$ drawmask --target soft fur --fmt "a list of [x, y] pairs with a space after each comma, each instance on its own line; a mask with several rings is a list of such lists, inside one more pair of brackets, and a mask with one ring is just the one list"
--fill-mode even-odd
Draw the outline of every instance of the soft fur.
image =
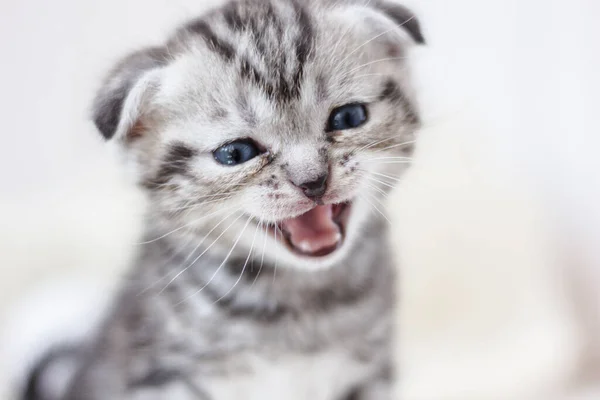
[[[424, 41], [417, 20], [405, 7], [380, 1], [356, 1], [244, 0], [231, 2], [181, 27], [164, 45], [135, 52], [117, 65], [101, 89], [95, 103], [94, 119], [101, 134], [113, 145], [150, 200], [146, 228], [140, 254], [97, 337], [79, 351], [78, 371], [61, 397], [65, 399], [304, 399], [389, 399], [394, 367], [390, 357], [391, 313], [394, 302], [394, 275], [387, 243], [388, 231], [381, 201], [408, 164], [420, 118], [410, 79], [408, 59], [410, 46]], [[312, 181], [327, 171], [329, 175], [328, 189], [321, 201], [327, 204], [353, 202], [343, 247], [328, 256], [311, 259], [293, 254], [277, 238], [276, 222], [305, 213], [314, 206], [314, 201], [304, 196], [291, 182]], [[232, 140], [250, 137], [266, 149], [263, 155], [236, 167], [219, 166], [211, 152]], [[351, 103], [368, 103], [369, 122], [355, 130], [326, 132], [325, 127], [332, 108]], [[30, 399], [37, 395], [34, 381], [30, 391]]]

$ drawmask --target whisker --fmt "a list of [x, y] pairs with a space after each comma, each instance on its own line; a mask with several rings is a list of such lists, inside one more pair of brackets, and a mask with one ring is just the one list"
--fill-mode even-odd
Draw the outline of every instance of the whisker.
[[348, 59], [361, 48], [375, 40], [380, 37], [398, 28], [395, 27], [391, 29], [383, 32], [374, 36], [360, 45], [356, 47], [356, 48], [346, 55], [346, 57], [340, 61], [340, 65], [341, 64]]
[[190, 222], [185, 224], [180, 227], [169, 232], [161, 236], [151, 240], [143, 242], [135, 243], [135, 245], [144, 245], [154, 243], [174, 233], [182, 230], [188, 227], [197, 223], [197, 222], [225, 211], [229, 211], [230, 209], [234, 208], [234, 206], [218, 210], [214, 212], [203, 216]]
[[[195, 206], [190, 207], [189, 209], [185, 210], [186, 211], [183, 215], [184, 218], [189, 218], [191, 213], [195, 210], [203, 206], [209, 206], [216, 203], [220, 203], [224, 202], [233, 198], [233, 196], [228, 196], [228, 197], [208, 202], [206, 202], [200, 203]], [[230, 207], [226, 207], [227, 210]]]
[[[348, 59], [361, 48], [382, 36], [383, 36], [389, 33], [397, 33], [398, 26], [395, 26], [394, 27], [388, 30], [374, 36], [360, 45], [358, 46], [348, 54], [346, 56], [340, 63], [340, 64], [347, 60]], [[408, 23], [416, 17], [412, 16], [409, 18], [401, 24], [399, 26], [402, 26]], [[369, 2], [364, 6], [366, 7], [370, 4], [371, 0], [369, 0]]]
[[[277, 246], [275, 252], [275, 263], [273, 273], [273, 284], [275, 284], [276, 274], [278, 264], [279, 256], [279, 246]], [[281, 234], [282, 240], [284, 237], [283, 232], [282, 232], [277, 224], [274, 224], [275, 230], [275, 239], [277, 242], [277, 232], [279, 231]]]
[[369, 187], [375, 190], [385, 197], [389, 196], [388, 195], [385, 191], [373, 184], [367, 181], [363, 182]]
[[194, 199], [187, 202], [185, 206], [171, 208], [157, 209], [156, 212], [177, 213], [185, 211], [191, 211], [199, 207], [216, 203], [224, 201], [232, 198], [234, 196], [226, 196], [228, 197], [217, 198], [209, 201], [195, 202], [193, 204], [189, 204], [197, 199]]
[[373, 177], [368, 175], [365, 175], [366, 178], [373, 181], [390, 188], [395, 188], [395, 186], [391, 184], [384, 182]]
[[367, 192], [365, 193], [370, 196], [370, 198], [374, 200], [382, 206], [385, 211], [387, 208], [387, 206], [378, 198], [374, 195]]
[[[181, 212], [187, 210], [192, 210], [198, 207], [211, 204], [216, 203], [227, 200], [233, 198], [235, 194], [239, 194], [239, 192], [226, 192], [222, 193], [219, 193], [197, 197], [193, 198], [186, 202], [184, 206], [170, 208], [166, 207], [155, 208], [151, 210], [151, 215], [166, 213], [174, 213]], [[208, 199], [211, 201], [199, 201]]]
[[[261, 263], [257, 274], [253, 282], [250, 287], [253, 287], [257, 280], [261, 272], [263, 267], [267, 241], [268, 229], [268, 225], [264, 224], [263, 224], [264, 230], [264, 234], [263, 247], [261, 257]], [[261, 220], [261, 225], [263, 222]]]
[[407, 59], [407, 57], [389, 57], [387, 58], [383, 58], [368, 62], [347, 71], [344, 75], [344, 77], [345, 77], [361, 69], [377, 63], [388, 61], [401, 60]]
[[376, 94], [374, 94], [374, 95], [357, 98], [357, 101], [359, 101], [363, 103], [369, 103], [377, 100], [380, 99], [380, 95]]
[[[355, 28], [350, 25], [349, 25], [347, 30], [340, 35], [340, 37], [336, 42], [330, 54], [337, 54], [337, 50], [343, 41], [354, 29]], [[340, 1], [334, 6], [338, 6], [342, 2]], [[338, 63], [336, 59], [335, 61], [337, 65], [339, 65], [339, 61]]]
[[413, 162], [408, 160], [404, 161], [400, 160], [396, 161], [379, 161], [371, 162], [367, 160], [364, 160], [363, 163], [367, 164], [369, 163], [382, 165], [391, 164], [412, 164]]
[[[186, 209], [193, 206], [194, 202], [194, 199], [191, 198], [186, 201], [185, 201], [183, 206], [179, 207], [175, 207], [177, 208], [181, 208]], [[165, 210], [166, 213], [174, 213], [171, 211], [167, 211]], [[162, 214], [161, 212], [160, 214]]]
[[[178, 254], [188, 246], [193, 239], [190, 235], [179, 247], [165, 260], [165, 264], [169, 264]], [[137, 297], [145, 293], [154, 288], [160, 283], [169, 277], [169, 274], [165, 274], [165, 275], [161, 277], [155, 282], [144, 289], [137, 294]], [[186, 260], [190, 257], [188, 256]]]
[[414, 144], [418, 141], [415, 140], [411, 140], [413, 141], [410, 141], [402, 143], [389, 146], [382, 149], [375, 150], [377, 151], [375, 152], [380, 152], [392, 149], [397, 147], [404, 146], [412, 144]]
[[370, 205], [378, 212], [383, 216], [386, 221], [391, 224], [391, 222], [385, 214], [376, 206], [365, 197], [361, 194], [359, 196]]
[[357, 75], [354, 77], [355, 79], [362, 78], [376, 76], [387, 76], [387, 74], [381, 73], [370, 73], [368, 74]]
[[252, 255], [252, 251], [253, 251], [256, 238], [260, 226], [261, 225], [257, 224], [250, 249], [250, 250], [247, 257], [245, 261], [241, 272], [238, 278], [231, 288], [229, 290], [213, 303], [214, 304], [215, 304], [222, 300], [229, 295], [239, 283], [243, 277], [244, 274], [248, 263]]
[[[362, 147], [358, 149], [359, 152], [365, 150], [369, 149], [377, 145], [397, 138], [403, 136], [405, 136], [405, 134], [397, 134], [399, 135], [394, 135], [375, 142], [369, 144]], [[398, 147], [399, 146], [403, 146], [413, 144], [417, 141], [412, 140], [414, 141], [409, 141], [394, 145], [394, 146]], [[380, 151], [379, 148], [376, 152]]]
[[[229, 225], [227, 227], [209, 246], [186, 267], [183, 269], [172, 278], [159, 293], [160, 294], [164, 292], [168, 287], [171, 284], [179, 277], [193, 266], [203, 255], [207, 253], [218, 240], [234, 225], [236, 221], [240, 219], [244, 214], [242, 213]], [[233, 213], [229, 215], [218, 224], [209, 231], [196, 247], [193, 252], [195, 252], [209, 235], [222, 223], [228, 218], [240, 210], [240, 208]]]
[[411, 161], [415, 160], [411, 157], [399, 156], [389, 156], [385, 157], [369, 157], [365, 159], [369, 161], [384, 160], [407, 160]]
[[224, 192], [216, 193], [209, 195], [205, 195], [200, 197], [196, 197], [195, 200], [199, 200], [204, 199], [218, 197], [229, 195], [232, 195], [240, 193], [236, 191], [231, 191], [229, 192]]
[[393, 181], [400, 182], [401, 180], [400, 178], [376, 172], [371, 172], [373, 171], [369, 172], [374, 175], [380, 176], [391, 180]]
[[205, 288], [212, 282], [221, 269], [225, 264], [228, 260], [237, 245], [243, 234], [253, 218], [248, 216], [247, 222], [228, 253], [223, 261], [209, 280], [209, 281], [204, 284], [201, 288], [179, 302], [174, 306], [178, 306], [199, 294]]

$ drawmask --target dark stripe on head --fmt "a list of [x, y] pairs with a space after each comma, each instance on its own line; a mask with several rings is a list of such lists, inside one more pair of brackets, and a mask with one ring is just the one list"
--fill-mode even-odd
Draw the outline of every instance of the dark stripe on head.
[[279, 38], [284, 32], [284, 28], [282, 22], [278, 17], [277, 13], [274, 8], [271, 2], [267, 0], [263, 0], [265, 7], [265, 14], [264, 19], [268, 24], [274, 28]]
[[165, 163], [175, 164], [179, 164], [184, 163], [196, 155], [196, 151], [188, 147], [183, 143], [178, 142], [171, 145], [167, 156], [165, 159]]
[[398, 84], [391, 79], [390, 79], [385, 82], [384, 87], [379, 97], [379, 101], [388, 101], [400, 104], [405, 112], [405, 118], [409, 123], [414, 124], [419, 124], [420, 120], [417, 113], [408, 98], [404, 94]]
[[[270, 60], [270, 65], [269, 69], [275, 72], [282, 71], [286, 62], [278, 57], [273, 58], [273, 46], [277, 44], [284, 34], [284, 30], [283, 25], [278, 16], [271, 2], [267, 0], [263, 0], [262, 5], [261, 13], [250, 19], [250, 27], [257, 53], [265, 60]], [[270, 30], [272, 28], [275, 34]]]
[[278, 89], [271, 83], [266, 80], [264, 76], [260, 73], [256, 67], [252, 65], [248, 59], [241, 59], [241, 76], [248, 80], [255, 85], [265, 92], [266, 96], [270, 98], [274, 98], [275, 94]]
[[197, 154], [196, 150], [189, 148], [183, 143], [178, 142], [170, 145], [170, 147], [156, 176], [152, 181], [153, 184], [163, 184], [168, 182], [170, 178], [176, 175], [185, 175], [188, 171], [188, 161]]
[[304, 73], [305, 64], [313, 48], [314, 35], [312, 23], [306, 9], [296, 0], [293, 0], [292, 3], [296, 13], [297, 22], [299, 26], [300, 33], [296, 44], [296, 56], [298, 64], [298, 67], [293, 77], [293, 81], [290, 93], [291, 97], [298, 97]]
[[[281, 38], [285, 33], [285, 22], [282, 21], [277, 12], [269, 1], [265, 0], [265, 4], [266, 8], [264, 19], [265, 23], [269, 25], [275, 32], [275, 38]], [[263, 39], [265, 40], [267, 39], [267, 35], [263, 35]], [[262, 54], [266, 56], [266, 52]]]
[[187, 25], [186, 29], [190, 32], [201, 36], [205, 41], [210, 49], [215, 52], [228, 61], [232, 60], [235, 56], [236, 53], [234, 47], [229, 43], [218, 37], [205, 20], [199, 19]]
[[212, 111], [210, 115], [210, 117], [212, 121], [221, 121], [227, 119], [228, 115], [228, 111], [226, 109], [219, 107], [215, 107]]
[[233, 1], [224, 6], [223, 11], [223, 16], [226, 23], [229, 28], [230, 29], [235, 32], [243, 28], [244, 24], [238, 9], [238, 3]]
[[[298, 32], [290, 52], [281, 52], [281, 41], [286, 29], [285, 25], [273, 4], [267, 0], [263, 0], [253, 3], [250, 9], [241, 8], [239, 3], [231, 3], [223, 8], [223, 21], [233, 33], [243, 31], [252, 40], [258, 60], [240, 56], [240, 75], [265, 93], [268, 98], [280, 104], [284, 104], [299, 97], [305, 65], [312, 51], [314, 39], [313, 29], [307, 9], [297, 0], [290, 0], [288, 4], [292, 6], [295, 17], [294, 24]], [[296, 66], [293, 72], [289, 70], [290, 65]], [[260, 67], [254, 64], [256, 62], [261, 63]]]
[[391, 78], [385, 82], [384, 87], [379, 97], [379, 101], [384, 101], [399, 102], [403, 96], [402, 92], [396, 83]]
[[[251, 11], [240, 9], [240, 2], [231, 2], [223, 7], [222, 12], [224, 21], [228, 28], [234, 33], [244, 31], [251, 36], [258, 54], [264, 58], [268, 58], [268, 52], [270, 45], [269, 40], [281, 38], [284, 32], [280, 22], [270, 1], [266, 0], [261, 0], [260, 3], [255, 4], [255, 8]], [[272, 26], [277, 34], [274, 38], [264, 33]]]

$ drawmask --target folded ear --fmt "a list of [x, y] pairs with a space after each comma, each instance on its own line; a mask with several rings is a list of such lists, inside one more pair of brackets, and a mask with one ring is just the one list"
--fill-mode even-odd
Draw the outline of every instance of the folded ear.
[[166, 64], [168, 60], [168, 54], [165, 48], [159, 47], [153, 47], [136, 52], [123, 59], [111, 72], [96, 96], [93, 106], [93, 121], [100, 132], [106, 140], [116, 137], [128, 138], [140, 134], [138, 124], [143, 113], [145, 105], [158, 86], [157, 78], [151, 74]]
[[391, 0], [385, 0], [376, 3], [375, 7], [381, 11], [398, 25], [408, 32], [412, 39], [418, 44], [425, 44], [425, 39], [422, 33], [420, 23], [415, 14], [408, 8]]

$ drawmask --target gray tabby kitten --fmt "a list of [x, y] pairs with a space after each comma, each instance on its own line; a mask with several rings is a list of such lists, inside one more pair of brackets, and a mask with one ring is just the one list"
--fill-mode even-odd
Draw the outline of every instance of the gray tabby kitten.
[[[424, 41], [417, 21], [406, 8], [383, 0], [234, 0], [181, 27], [164, 45], [135, 52], [117, 65], [100, 91], [95, 104], [95, 122], [102, 135], [116, 147], [150, 200], [145, 243], [97, 338], [77, 353], [76, 372], [60, 398], [71, 400], [164, 399], [305, 399], [318, 400], [389, 399], [393, 373], [390, 346], [395, 275], [386, 242], [388, 234], [381, 201], [407, 165], [419, 119], [407, 66], [408, 48]], [[33, 379], [27, 398], [43, 398]]]

